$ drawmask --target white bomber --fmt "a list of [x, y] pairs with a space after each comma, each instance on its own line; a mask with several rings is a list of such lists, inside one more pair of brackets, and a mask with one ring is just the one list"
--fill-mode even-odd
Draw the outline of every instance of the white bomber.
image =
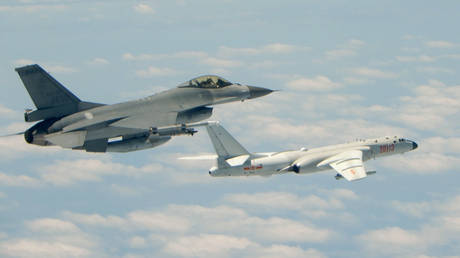
[[209, 135], [217, 155], [217, 166], [210, 169], [209, 174], [216, 177], [237, 176], [250, 176], [254, 175], [265, 176], [290, 172], [301, 174], [307, 174], [327, 170], [332, 168], [337, 171], [336, 179], [346, 178], [349, 181], [361, 179], [376, 172], [374, 171], [365, 171], [363, 162], [371, 159], [410, 151], [415, 149], [419, 146], [413, 141], [398, 137], [384, 137], [372, 139], [360, 140], [355, 142], [310, 149], [303, 148], [299, 150], [287, 151], [272, 153], [250, 153], [240, 144], [217, 122], [208, 122], [206, 126]]

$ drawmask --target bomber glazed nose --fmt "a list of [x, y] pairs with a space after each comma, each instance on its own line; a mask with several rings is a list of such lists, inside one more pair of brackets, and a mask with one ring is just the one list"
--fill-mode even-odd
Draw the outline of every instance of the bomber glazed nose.
[[413, 150], [417, 148], [418, 146], [419, 145], [415, 142], [412, 142], [412, 148]]
[[247, 86], [249, 89], [249, 95], [248, 99], [258, 98], [259, 97], [264, 96], [273, 92], [273, 90], [267, 89], [267, 88], [251, 86]]

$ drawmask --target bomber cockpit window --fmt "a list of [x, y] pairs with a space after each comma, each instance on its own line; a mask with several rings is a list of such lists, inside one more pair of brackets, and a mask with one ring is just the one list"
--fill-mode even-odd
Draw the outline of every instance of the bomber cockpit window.
[[186, 82], [179, 85], [178, 87], [181, 88], [189, 87], [200, 88], [222, 88], [227, 86], [232, 85], [232, 83], [221, 77], [215, 76], [202, 76], [190, 80]]

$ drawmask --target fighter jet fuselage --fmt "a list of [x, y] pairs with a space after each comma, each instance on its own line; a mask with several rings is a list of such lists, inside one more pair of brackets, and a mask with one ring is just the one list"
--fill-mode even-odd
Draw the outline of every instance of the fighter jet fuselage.
[[80, 149], [92, 152], [125, 152], [155, 147], [170, 140], [172, 136], [186, 134], [193, 135], [196, 131], [191, 127], [194, 123], [208, 118], [212, 115], [213, 105], [255, 98], [269, 94], [271, 90], [263, 88], [232, 83], [220, 77], [211, 75], [198, 77], [181, 84], [176, 88], [164, 91], [145, 98], [111, 105], [86, 102], [80, 100], [41, 68], [37, 65], [31, 65], [16, 69], [37, 108], [33, 111], [26, 111], [25, 118], [26, 122], [42, 121], [29, 128], [24, 134], [25, 138], [28, 143], [44, 146], [57, 145], [65, 148]]

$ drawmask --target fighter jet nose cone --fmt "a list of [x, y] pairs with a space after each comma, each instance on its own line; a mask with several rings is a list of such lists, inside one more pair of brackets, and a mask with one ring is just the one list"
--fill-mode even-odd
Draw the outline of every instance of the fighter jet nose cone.
[[248, 86], [249, 90], [249, 98], [247, 99], [253, 99], [264, 96], [273, 92], [274, 91], [266, 88], [252, 86]]
[[418, 148], [418, 144], [414, 142], [412, 142], [412, 146], [413, 150], [417, 148]]
[[248, 99], [258, 98], [259, 97], [264, 96], [273, 92], [273, 90], [267, 89], [267, 88], [251, 86], [247, 86], [249, 89], [249, 95]]

